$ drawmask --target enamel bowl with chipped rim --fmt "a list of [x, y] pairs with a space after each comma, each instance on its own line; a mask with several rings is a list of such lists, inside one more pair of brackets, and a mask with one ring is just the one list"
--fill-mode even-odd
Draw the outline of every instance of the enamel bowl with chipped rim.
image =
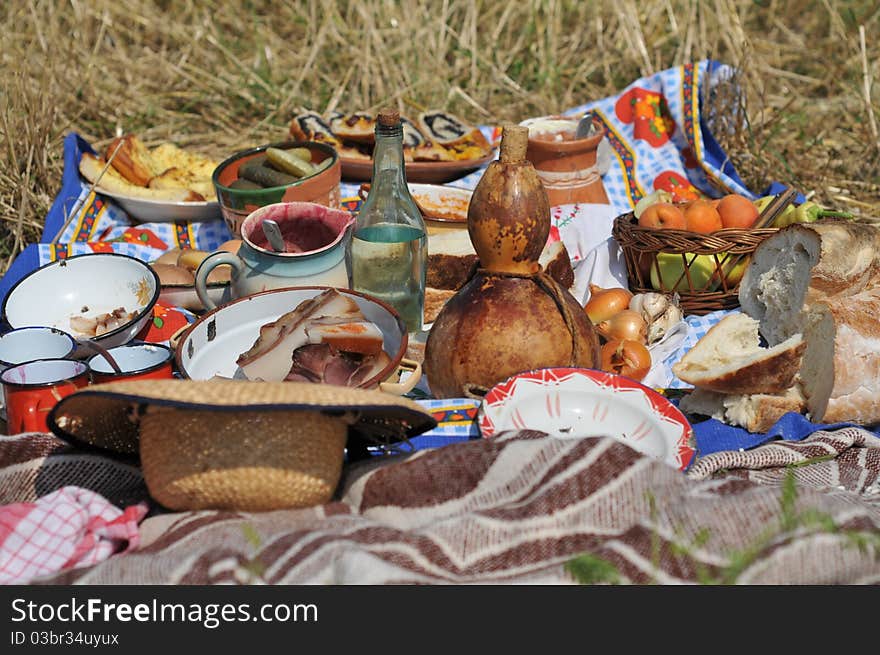
[[[107, 348], [125, 344], [136, 336], [152, 318], [152, 310], [159, 297], [161, 288], [158, 276], [148, 264], [136, 258], [117, 253], [88, 253], [54, 261], [34, 270], [13, 286], [3, 301], [1, 310], [3, 322], [11, 328], [38, 326], [56, 328], [78, 339], [90, 339]], [[79, 333], [71, 326], [71, 318], [78, 316], [89, 318], [111, 312], [120, 307], [132, 317], [117, 327], [97, 337]]]

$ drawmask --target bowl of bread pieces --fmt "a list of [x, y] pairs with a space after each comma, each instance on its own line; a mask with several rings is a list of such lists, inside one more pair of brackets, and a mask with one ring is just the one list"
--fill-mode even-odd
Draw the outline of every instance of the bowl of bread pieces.
[[[170, 248], [149, 264], [160, 280], [161, 289], [159, 302], [167, 306], [175, 306], [198, 312], [206, 310], [197, 294], [195, 284], [195, 274], [200, 264], [211, 252], [198, 249], [182, 248]], [[231, 273], [229, 266], [218, 266], [208, 277], [206, 284], [209, 297], [217, 305], [227, 302], [231, 299], [230, 285]], [[220, 245], [217, 250], [236, 253], [241, 244], [241, 240], [233, 239]]]
[[[403, 145], [407, 182], [426, 183], [442, 183], [454, 180], [486, 164], [494, 158], [494, 149], [479, 128], [448, 112], [437, 110], [428, 110], [411, 118], [402, 114], [400, 118], [403, 128]], [[331, 145], [340, 155], [343, 179], [359, 181], [370, 181], [372, 174], [372, 155], [376, 119], [373, 114], [360, 111], [349, 113], [336, 111], [323, 114], [307, 110], [293, 117], [289, 127], [290, 135], [298, 139], [308, 139]]]
[[133, 219], [143, 222], [199, 221], [220, 219], [220, 210], [211, 178], [218, 161], [168, 142], [164, 142], [150, 148], [136, 135], [129, 134], [114, 139], [102, 154], [84, 152], [79, 163], [79, 171], [97, 192], [110, 197]]

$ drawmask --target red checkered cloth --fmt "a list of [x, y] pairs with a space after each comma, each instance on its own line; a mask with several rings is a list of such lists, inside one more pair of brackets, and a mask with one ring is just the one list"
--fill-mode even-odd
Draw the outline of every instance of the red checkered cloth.
[[66, 569], [93, 565], [117, 553], [137, 546], [139, 539], [138, 524], [146, 515], [148, 508], [145, 502], [121, 510], [93, 491], [73, 486], [66, 486], [31, 503], [16, 503], [0, 507], [0, 584], [25, 584], [37, 577], [59, 572]]

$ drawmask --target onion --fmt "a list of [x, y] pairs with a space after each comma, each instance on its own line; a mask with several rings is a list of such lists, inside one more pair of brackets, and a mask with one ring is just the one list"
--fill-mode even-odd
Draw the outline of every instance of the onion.
[[612, 373], [625, 376], [638, 381], [643, 380], [650, 370], [652, 363], [650, 353], [645, 345], [639, 342], [630, 340], [610, 340], [602, 347], [601, 352], [602, 370]]
[[584, 308], [591, 321], [596, 325], [611, 318], [615, 314], [627, 308], [633, 295], [629, 290], [618, 288], [602, 288], [596, 285], [590, 284], [590, 298]]
[[610, 318], [597, 324], [597, 330], [601, 336], [608, 340], [630, 340], [645, 344], [647, 340], [647, 323], [640, 313], [629, 309], [625, 309], [616, 313]]

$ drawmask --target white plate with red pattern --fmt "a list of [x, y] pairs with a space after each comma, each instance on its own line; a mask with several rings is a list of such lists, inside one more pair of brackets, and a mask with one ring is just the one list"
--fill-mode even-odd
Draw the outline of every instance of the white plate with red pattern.
[[596, 370], [580, 368], [545, 368], [516, 375], [492, 387], [483, 399], [479, 412], [479, 427], [484, 438], [491, 438], [505, 430], [529, 429], [541, 431], [559, 438], [577, 438], [607, 436], [621, 441], [634, 449], [683, 471], [691, 464], [696, 453], [692, 427], [682, 413], [667, 399], [655, 391], [628, 378]]

